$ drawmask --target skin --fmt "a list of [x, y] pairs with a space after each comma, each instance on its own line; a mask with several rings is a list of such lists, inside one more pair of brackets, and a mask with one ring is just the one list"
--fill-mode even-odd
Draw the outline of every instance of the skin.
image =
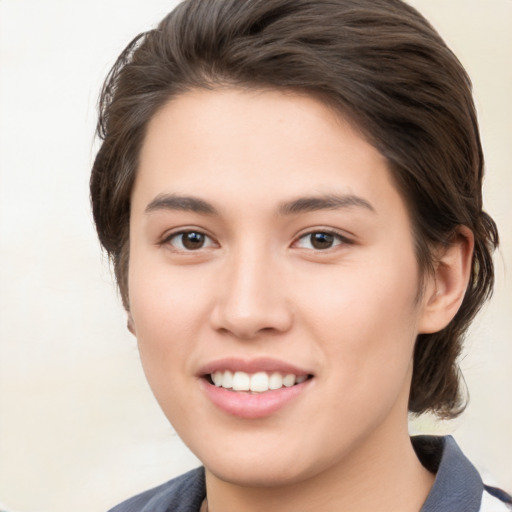
[[[149, 122], [132, 197], [129, 276], [130, 326], [137, 338], [144, 370], [158, 402], [179, 435], [205, 465], [209, 512], [266, 510], [271, 511], [419, 511], [434, 480], [416, 458], [407, 433], [407, 406], [412, 370], [412, 354], [417, 333], [437, 331], [449, 322], [462, 300], [472, 249], [470, 233], [463, 232], [451, 248], [441, 253], [435, 275], [427, 276], [423, 292], [418, 300], [419, 277], [409, 213], [392, 180], [386, 160], [352, 126], [315, 99], [293, 93], [225, 89], [213, 91], [191, 91], [170, 101]], [[248, 360], [267, 356], [306, 369], [313, 377], [301, 393], [277, 412], [253, 420], [234, 416], [216, 407], [204, 393], [200, 367], [227, 356]], [[330, 193], [345, 199], [340, 206], [310, 210], [283, 211], [283, 205], [304, 197], [324, 198]], [[210, 205], [195, 212], [161, 199], [172, 195], [197, 198]], [[203, 246], [187, 251], [180, 233], [185, 230], [206, 234]], [[335, 232], [332, 248], [318, 249], [312, 245], [310, 233]]]

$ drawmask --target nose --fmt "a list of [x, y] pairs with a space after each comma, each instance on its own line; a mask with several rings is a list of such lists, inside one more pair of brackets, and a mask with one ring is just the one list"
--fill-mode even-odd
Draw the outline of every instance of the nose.
[[217, 294], [217, 299], [212, 311], [211, 324], [214, 329], [221, 332], [228, 333], [239, 339], [253, 339], [263, 334], [274, 334], [286, 332], [290, 329], [293, 323], [293, 308], [287, 297], [287, 291], [284, 281], [283, 269], [267, 255], [254, 251], [241, 251], [226, 262], [226, 268], [219, 274]]

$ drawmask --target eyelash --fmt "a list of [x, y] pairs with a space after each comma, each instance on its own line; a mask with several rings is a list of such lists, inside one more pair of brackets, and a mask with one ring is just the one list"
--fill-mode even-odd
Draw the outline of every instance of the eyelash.
[[[159, 245], [170, 245], [175, 251], [183, 253], [191, 253], [214, 246], [216, 242], [209, 235], [198, 229], [187, 229], [171, 233], [162, 240]], [[309, 238], [310, 242], [313, 235], [327, 235], [328, 240], [330, 236], [333, 245], [329, 247], [323, 248], [317, 248], [313, 247], [307, 248], [302, 247], [302, 249], [310, 250], [314, 252], [325, 252], [335, 248], [341, 245], [345, 245], [352, 244], [352, 241], [338, 232], [330, 229], [316, 229], [318, 230], [309, 231], [301, 235], [293, 242], [292, 247], [298, 245], [300, 241]], [[195, 249], [185, 247], [183, 243], [183, 236], [193, 234], [198, 235], [205, 240], [209, 240], [207, 247], [204, 244]], [[176, 247], [172, 244], [172, 240], [177, 238], [181, 237], [180, 242], [182, 247]]]
[[[193, 234], [201, 236], [210, 241], [210, 244], [206, 248], [211, 246], [215, 244], [215, 243], [211, 237], [198, 229], [186, 229], [171, 233], [162, 240], [159, 245], [170, 245], [175, 250], [179, 252], [188, 253], [195, 252], [200, 249], [204, 249], [205, 247], [204, 245], [196, 249], [186, 248], [183, 244], [183, 239], [184, 235], [188, 235]], [[181, 248], [177, 248], [172, 245], [172, 240], [181, 236]]]
[[328, 229], [316, 229], [318, 230], [309, 231], [300, 236], [294, 244], [295, 245], [301, 240], [305, 239], [309, 237], [310, 241], [313, 235], [327, 235], [332, 238], [335, 243], [331, 246], [323, 249], [317, 248], [307, 249], [317, 252], [325, 252], [331, 249], [333, 249], [341, 245], [347, 245], [352, 244], [352, 241], [343, 235], [338, 232], [334, 230]]

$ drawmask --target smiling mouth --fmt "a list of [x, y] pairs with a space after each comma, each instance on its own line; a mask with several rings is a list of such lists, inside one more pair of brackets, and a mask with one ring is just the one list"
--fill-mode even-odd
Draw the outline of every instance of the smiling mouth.
[[236, 371], [224, 370], [205, 375], [204, 377], [211, 385], [235, 392], [244, 392], [254, 394], [265, 393], [265, 392], [278, 390], [284, 388], [289, 388], [301, 384], [307, 380], [311, 379], [313, 375], [298, 375], [290, 373], [285, 374], [278, 372], [257, 372], [252, 374], [241, 371]]

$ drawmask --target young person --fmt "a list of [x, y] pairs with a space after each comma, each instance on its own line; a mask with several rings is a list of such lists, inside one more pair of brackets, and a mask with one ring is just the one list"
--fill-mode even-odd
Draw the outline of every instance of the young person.
[[499, 240], [494, 222], [482, 209], [483, 158], [468, 76], [437, 33], [417, 11], [399, 0], [185, 0], [154, 29], [137, 37], [123, 52], [108, 77], [102, 95], [98, 130], [102, 143], [92, 170], [91, 197], [99, 239], [111, 258], [132, 333], [137, 337], [142, 363], [153, 392], [172, 425], [204, 466], [114, 507], [114, 512], [395, 511], [403, 512], [505, 510], [511, 499], [506, 493], [486, 486], [451, 437], [408, 437], [407, 414], [430, 411], [449, 419], [464, 410], [457, 363], [464, 333], [493, 287], [492, 252]]

